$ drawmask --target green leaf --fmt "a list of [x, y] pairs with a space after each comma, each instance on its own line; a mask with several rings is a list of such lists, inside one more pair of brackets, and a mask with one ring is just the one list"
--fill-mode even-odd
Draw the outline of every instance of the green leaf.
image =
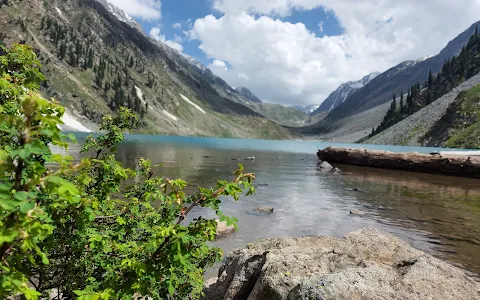
[[0, 182], [0, 192], [5, 191], [5, 192], [9, 192], [9, 194], [12, 189], [12, 184], [9, 182]]
[[17, 201], [10, 199], [11, 200], [5, 199], [0, 199], [0, 206], [5, 210], [9, 211], [15, 209], [17, 207], [18, 203]]
[[43, 264], [49, 264], [49, 259], [48, 259], [46, 254], [42, 252], [39, 253], [39, 254], [41, 258]]
[[28, 198], [28, 193], [24, 191], [18, 191], [20, 192], [16, 192], [13, 196], [15, 200], [20, 201], [26, 201]]
[[170, 280], [168, 283], [168, 291], [171, 297], [172, 296], [173, 296], [175, 292], [175, 289]]
[[20, 212], [25, 214], [29, 211], [35, 207], [35, 203], [33, 202], [24, 202], [19, 205]]
[[116, 218], [116, 222], [120, 225], [125, 225], [126, 223], [126, 221], [121, 217], [119, 216]]

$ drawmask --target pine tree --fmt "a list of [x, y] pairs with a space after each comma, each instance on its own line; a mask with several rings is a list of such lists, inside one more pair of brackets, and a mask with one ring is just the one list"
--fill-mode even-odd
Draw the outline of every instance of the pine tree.
[[430, 91], [427, 91], [426, 100], [427, 105], [431, 103], [432, 99], [431, 99], [432, 97]]
[[94, 52], [92, 48], [90, 48], [89, 51], [88, 56], [88, 60], [87, 58], [88, 63], [87, 64], [88, 68], [93, 68], [94, 56]]
[[69, 51], [69, 63], [71, 66], [75, 66], [76, 59], [74, 49], [72, 45], [71, 44]]
[[403, 91], [401, 91], [400, 98], [400, 112], [402, 112], [404, 105], [404, 98]]
[[77, 39], [75, 44], [76, 46], [75, 53], [76, 51], [75, 65], [78, 66], [79, 64], [80, 58], [82, 54], [82, 49], [83, 47], [80, 41], [78, 40]]
[[427, 88], [430, 89], [433, 83], [433, 78], [432, 71], [430, 68], [427, 84]]
[[65, 57], [67, 50], [66, 44], [65, 41], [62, 41], [60, 44], [59, 52], [59, 56], [60, 60], [63, 60]]
[[110, 88], [110, 83], [108, 82], [106, 82], [104, 86], [104, 94], [106, 95], [110, 89], [111, 87]]

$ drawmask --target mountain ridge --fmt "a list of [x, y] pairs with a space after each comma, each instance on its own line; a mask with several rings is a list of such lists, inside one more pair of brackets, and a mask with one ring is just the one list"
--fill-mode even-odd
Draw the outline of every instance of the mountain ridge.
[[[241, 94], [229, 92], [232, 88], [223, 80], [206, 68], [200, 67], [180, 53], [164, 44], [149, 37], [133, 24], [120, 19], [111, 12], [109, 7], [96, 0], [69, 0], [63, 1], [11, 0], [3, 6], [0, 21], [3, 29], [0, 38], [8, 44], [19, 42], [33, 45], [42, 62], [47, 81], [42, 88], [44, 95], [57, 99], [67, 106], [75, 116], [81, 115], [98, 124], [102, 115], [114, 112], [122, 104], [134, 109], [141, 117], [139, 132], [163, 134], [276, 139], [292, 138], [289, 131], [243, 104], [246, 100]], [[55, 12], [56, 8], [61, 11], [62, 18]]]
[[[333, 132], [344, 126], [349, 126], [343, 121], [362, 112], [379, 107], [391, 100], [393, 94], [398, 94], [402, 91], [406, 92], [414, 83], [426, 80], [430, 70], [435, 73], [440, 71], [446, 59], [449, 59], [460, 52], [463, 46], [467, 43], [469, 38], [474, 32], [476, 27], [480, 22], [476, 22], [453, 39], [436, 55], [412, 61], [405, 61], [393, 67], [376, 77], [365, 86], [361, 88], [351, 95], [341, 104], [329, 112], [327, 116], [318, 122], [298, 129], [300, 133], [309, 135], [314, 134], [324, 134]], [[364, 122], [364, 127], [358, 129], [362, 131], [369, 130], [379, 124], [371, 122]]]
[[312, 114], [314, 115], [320, 112], [325, 111], [329, 111], [335, 108], [345, 101], [347, 98], [349, 96], [359, 89], [363, 87], [380, 74], [379, 72], [373, 72], [356, 81], [349, 81], [340, 85], [336, 90], [332, 92]]

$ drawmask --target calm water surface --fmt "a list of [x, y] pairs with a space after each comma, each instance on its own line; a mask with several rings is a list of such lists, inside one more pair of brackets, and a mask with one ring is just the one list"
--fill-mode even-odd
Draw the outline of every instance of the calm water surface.
[[[449, 261], [479, 278], [480, 270], [480, 180], [469, 179], [347, 166], [338, 166], [344, 171], [339, 174], [326, 173], [316, 168], [317, 161], [316, 150], [331, 145], [359, 147], [358, 145], [324, 143], [312, 141], [270, 141], [200, 138], [136, 136], [127, 136], [127, 141], [119, 147], [117, 157], [131, 168], [139, 157], [144, 157], [163, 165], [158, 175], [173, 178], [181, 177], [187, 181], [192, 191], [198, 186], [212, 186], [217, 179], [231, 179], [233, 171], [239, 162], [245, 166], [246, 171], [256, 173], [257, 194], [253, 196], [241, 198], [239, 202], [228, 200], [223, 203], [222, 211], [228, 215], [238, 217], [240, 231], [226, 238], [214, 242], [227, 252], [243, 247], [248, 243], [263, 237], [288, 237], [327, 235], [341, 237], [351, 231], [368, 226], [372, 226], [392, 233], [410, 244], [435, 256]], [[363, 147], [393, 151], [410, 151], [429, 152], [438, 148], [423, 148], [361, 145]], [[251, 210], [260, 206], [270, 206], [274, 208], [274, 214], [266, 216], [253, 214]], [[214, 217], [200, 210], [194, 210], [192, 216]], [[255, 161], [237, 161], [231, 159], [255, 156]], [[69, 153], [78, 157], [79, 146], [74, 145]], [[366, 215], [349, 215], [352, 209], [362, 210]], [[210, 270], [205, 277], [215, 276], [215, 270]], [[356, 186], [361, 192], [352, 191]]]

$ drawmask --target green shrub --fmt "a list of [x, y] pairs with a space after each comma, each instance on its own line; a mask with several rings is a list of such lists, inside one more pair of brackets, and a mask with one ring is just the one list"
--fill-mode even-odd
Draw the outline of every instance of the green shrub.
[[199, 218], [187, 223], [184, 218], [195, 207], [213, 209], [221, 220], [226, 220], [228, 224], [235, 224], [236, 220], [223, 215], [219, 208], [222, 197], [232, 196], [236, 201], [246, 188], [248, 196], [256, 191], [251, 184], [255, 178], [253, 174], [243, 172], [242, 166], [235, 172], [233, 182], [221, 181], [213, 188], [199, 188], [197, 193], [188, 195], [183, 191], [187, 183], [180, 179], [173, 180], [154, 176], [154, 168], [148, 160], [140, 159], [135, 170], [124, 168], [115, 158], [116, 145], [124, 139], [123, 133], [137, 122], [137, 117], [128, 109], [122, 108], [117, 115], [104, 117], [101, 126], [102, 135], [88, 138], [83, 148], [84, 153], [93, 153], [93, 157], [74, 163], [71, 157], [52, 153], [50, 144], [66, 148], [68, 139], [74, 141], [74, 136], [66, 136], [58, 129], [64, 109], [58, 102], [42, 99], [37, 92], [44, 77], [39, 71], [40, 66], [34, 53], [27, 45], [13, 45], [10, 49], [2, 48], [0, 62], [0, 297], [22, 294], [28, 299], [56, 297], [60, 299], [131, 299], [135, 296], [149, 296], [154, 299], [197, 299], [201, 296], [204, 270], [221, 258], [221, 249], [208, 247], [207, 242], [214, 239], [216, 232], [216, 221]]

